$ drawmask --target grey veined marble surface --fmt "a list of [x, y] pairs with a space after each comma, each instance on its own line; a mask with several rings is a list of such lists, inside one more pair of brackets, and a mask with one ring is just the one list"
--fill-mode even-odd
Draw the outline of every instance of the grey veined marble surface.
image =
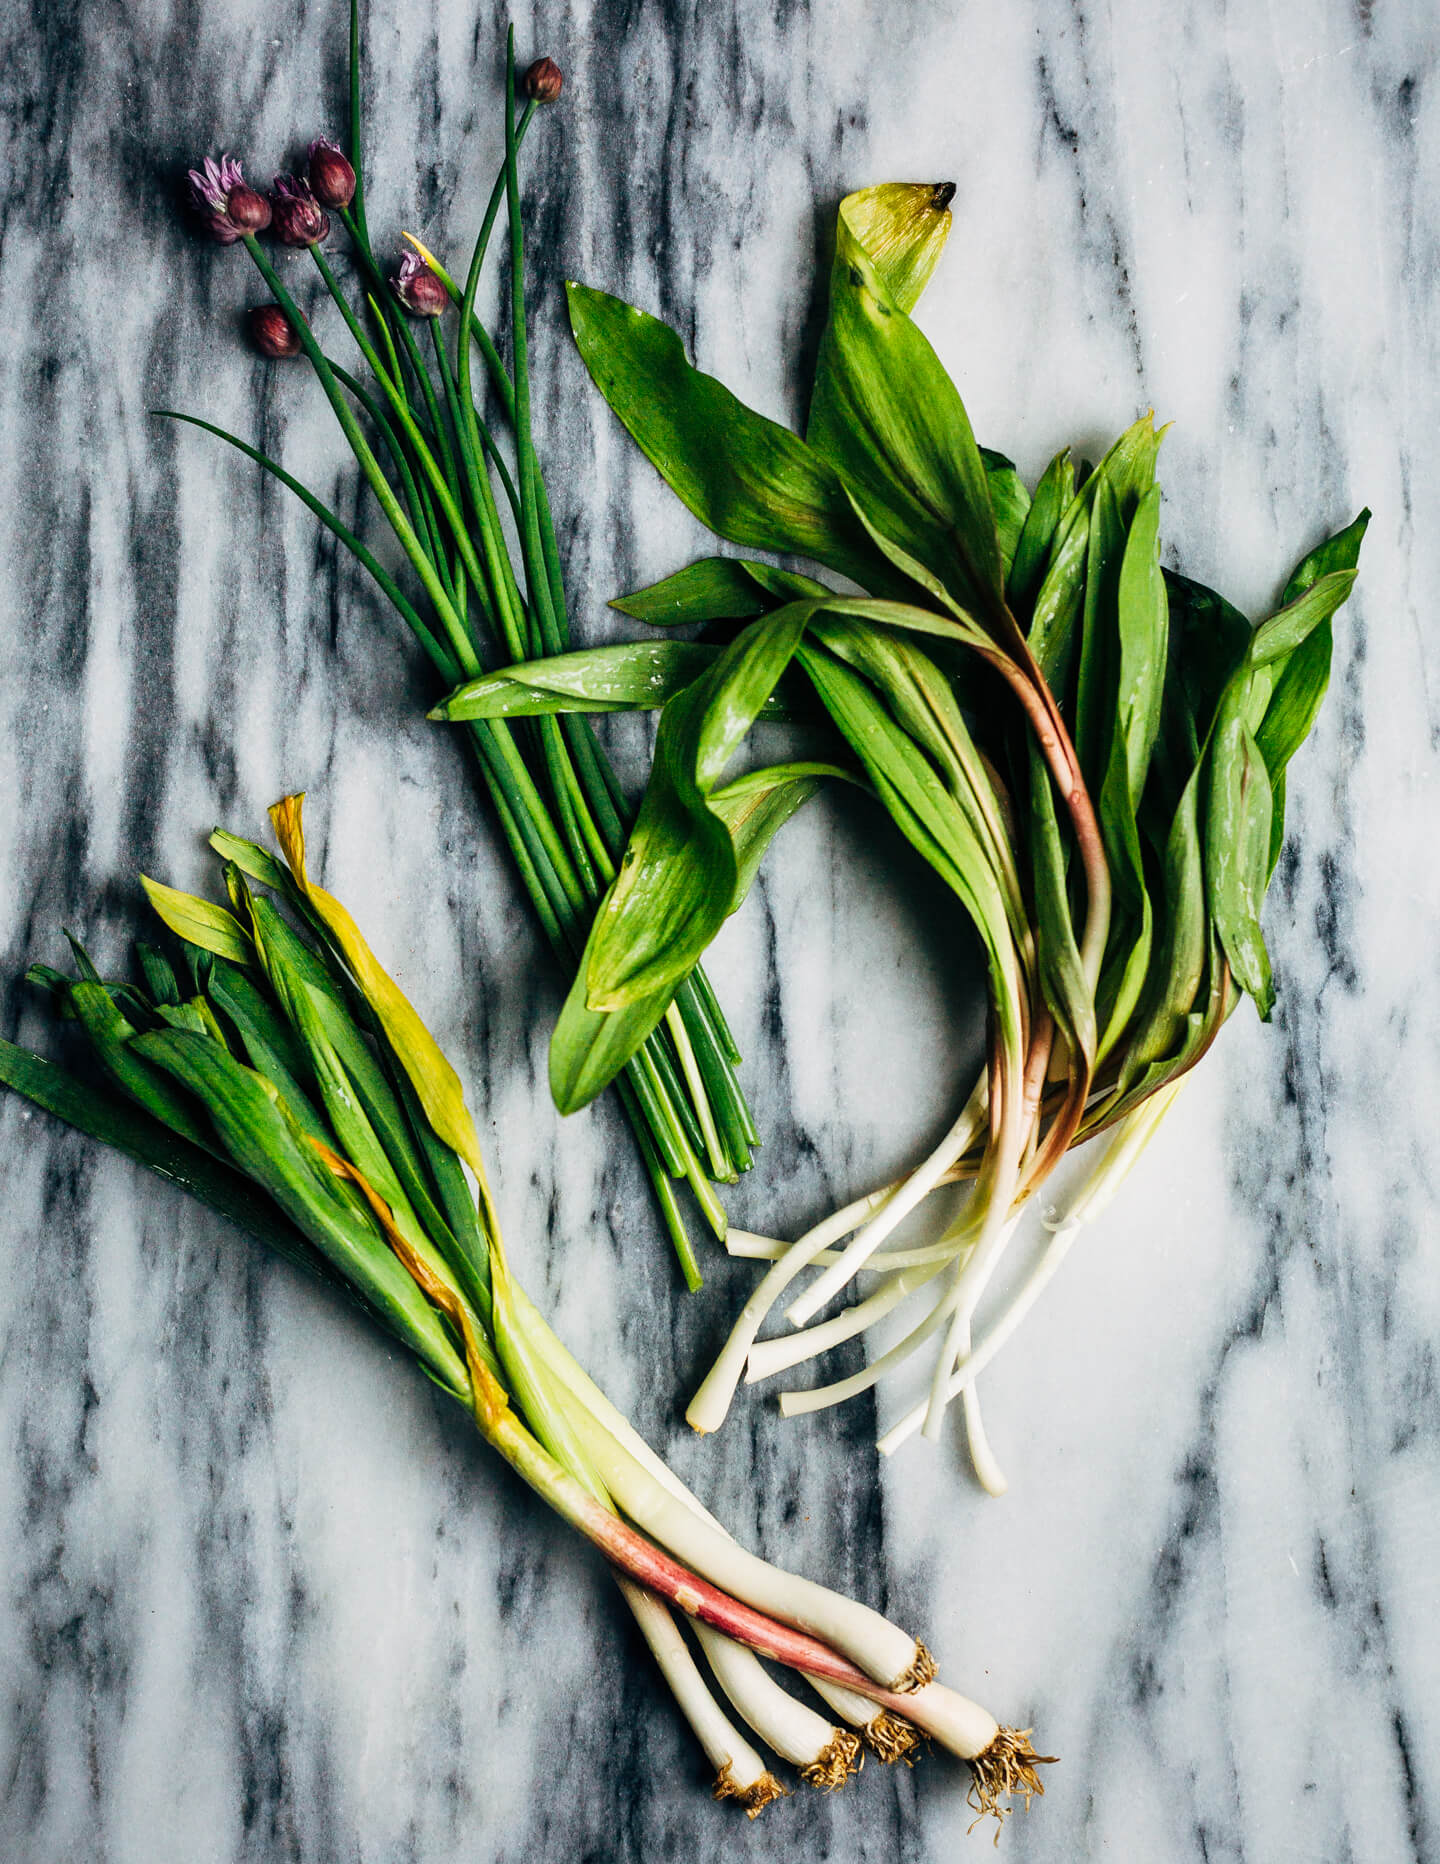
[[[351, 510], [353, 477], [310, 377], [252, 362], [237, 323], [256, 293], [244, 258], [193, 243], [172, 212], [178, 173], [203, 152], [233, 148], [264, 178], [339, 114], [345, 32], [339, 0], [8, 1], [0, 66], [0, 942], [7, 981], [74, 929], [113, 965], [137, 921], [136, 868], [194, 885], [213, 821], [252, 833], [283, 789], [308, 788], [315, 852], [472, 1082], [515, 1258], [582, 1358], [745, 1539], [907, 1618], [958, 1682], [1062, 1756], [1045, 1799], [1002, 1836], [1012, 1860], [1366, 1864], [1440, 1860], [1440, 1290], [1433, 1211], [1440, 1090], [1437, 825], [1440, 110], [1436, 20], [1421, 0], [907, 4], [580, 4], [516, 16], [522, 54], [553, 52], [570, 82], [528, 155], [539, 425], [581, 633], [603, 635], [605, 597], [684, 562], [703, 542], [591, 394], [563, 329], [560, 279], [580, 275], [660, 311], [747, 400], [794, 418], [816, 325], [814, 262], [841, 193], [879, 178], [955, 178], [955, 234], [920, 319], [963, 388], [978, 432], [1034, 476], [1059, 443], [1094, 447], [1149, 405], [1176, 424], [1163, 453], [1169, 557], [1260, 613], [1300, 552], [1367, 503], [1376, 513], [1320, 727], [1292, 774], [1291, 836], [1267, 913], [1281, 996], [1271, 1029], [1242, 1009], [1126, 1188], [984, 1386], [1010, 1496], [983, 1499], [954, 1440], [878, 1464], [872, 1403], [787, 1425], [752, 1391], [717, 1438], [692, 1441], [678, 1413], [755, 1272], [711, 1249], [704, 1293], [681, 1295], [615, 1107], [558, 1123], [543, 1078], [556, 984], [456, 745], [422, 720], [418, 657], [296, 504], [210, 442], [148, 418], [159, 405], [197, 410], [255, 437]], [[938, 1760], [779, 1805], [753, 1826], [706, 1797], [706, 1771], [594, 1559], [492, 1462], [457, 1414], [353, 1318], [199, 1209], [6, 1098], [0, 1114], [0, 1850], [8, 1864], [106, 1860], [953, 1860], [967, 1849], [964, 1771]], [[713, 957], [768, 1145], [731, 1205], [738, 1222], [784, 1235], [917, 1155], [942, 1126], [976, 1052], [977, 981], [955, 917], [866, 814], [824, 802], [795, 823]], [[458, 248], [497, 164], [502, 17], [480, 0], [370, 6], [372, 223]], [[4, 1030], [43, 1036], [30, 994], [6, 984]], [[642, 736], [614, 736], [638, 778]]]

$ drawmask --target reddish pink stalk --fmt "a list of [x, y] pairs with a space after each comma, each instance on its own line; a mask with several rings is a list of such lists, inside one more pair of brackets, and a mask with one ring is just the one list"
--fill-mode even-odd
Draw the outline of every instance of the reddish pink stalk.
[[1028, 647], [1016, 630], [1021, 661], [999, 648], [974, 650], [1007, 682], [1019, 701], [1062, 796], [1073, 825], [1085, 875], [1087, 892], [1087, 916], [1082, 948], [1087, 977], [1095, 981], [1109, 927], [1110, 877], [1101, 834], [1075, 749], [1050, 688]]
[[849, 1687], [902, 1714], [906, 1696], [882, 1685], [821, 1640], [797, 1630], [739, 1600], [682, 1564], [624, 1521], [564, 1470], [517, 1418], [493, 1380], [482, 1376], [475, 1416], [485, 1437], [537, 1494], [581, 1532], [617, 1568], [676, 1607], [760, 1653], [806, 1673]]

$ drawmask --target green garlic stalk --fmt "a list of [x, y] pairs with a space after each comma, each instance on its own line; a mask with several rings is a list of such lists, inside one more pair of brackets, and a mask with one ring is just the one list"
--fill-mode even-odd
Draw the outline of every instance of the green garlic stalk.
[[[18, 1047], [0, 1042], [0, 1083], [169, 1178], [347, 1295], [411, 1353], [429, 1378], [470, 1412], [484, 1440], [606, 1558], [679, 1706], [717, 1771], [716, 1792], [755, 1814], [784, 1792], [762, 1749], [794, 1765], [805, 1784], [834, 1789], [858, 1768], [864, 1742], [884, 1760], [904, 1758], [924, 1734], [971, 1762], [976, 1810], [1004, 1818], [1009, 1795], [1042, 1791], [1029, 1739], [940, 1683], [926, 1647], [873, 1609], [756, 1557], [732, 1538], [614, 1408], [557, 1339], [514, 1277], [462, 1084], [423, 1022], [383, 967], [344, 906], [309, 874], [300, 797], [286, 797], [270, 811], [281, 858], [248, 840], [216, 830], [226, 906], [144, 880], [151, 904], [176, 941], [176, 963], [152, 945], [139, 948], [144, 984], [102, 980], [78, 944], [74, 977], [37, 965], [30, 974], [83, 1033], [105, 1085], [101, 1089]], [[770, 1659], [816, 1689], [819, 1709], [776, 1682], [759, 1659]], [[760, 1744], [750, 1741], [714, 1693], [704, 1670]]]

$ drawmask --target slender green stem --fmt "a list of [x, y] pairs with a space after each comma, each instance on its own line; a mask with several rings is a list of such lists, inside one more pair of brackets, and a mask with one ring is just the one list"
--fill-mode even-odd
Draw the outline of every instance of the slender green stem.
[[686, 1167], [685, 1175], [697, 1200], [713, 1232], [718, 1239], [724, 1240], [728, 1225], [726, 1213], [688, 1140], [684, 1140]]
[[683, 1134], [691, 1149], [697, 1153], [704, 1151], [704, 1141], [695, 1109], [686, 1097], [675, 1055], [664, 1031], [658, 1028], [647, 1039], [641, 1050], [658, 1090], [673, 1113], [677, 1131]]
[[391, 379], [351, 309], [318, 244], [309, 248], [314, 262], [391, 407], [447, 521], [467, 571], [477, 589], [484, 589], [484, 572], [476, 554], [456, 498], [445, 475], [428, 448], [413, 417], [406, 395]]
[[736, 1067], [742, 1064], [743, 1058], [734, 1040], [713, 989], [702, 966], [697, 965], [691, 974], [691, 980], [699, 997], [703, 1003], [706, 1015], [716, 1033], [721, 1049], [729, 1063]]
[[720, 1138], [696, 1056], [678, 1006], [673, 1000], [665, 1014], [665, 1023], [675, 1047], [684, 1079], [699, 1122], [706, 1155], [713, 1177], [723, 1180], [733, 1177], [733, 1167]]
[[465, 621], [467, 605], [466, 595], [467, 583], [457, 553], [453, 565], [445, 547], [444, 533], [423, 478], [415, 483], [433, 558], [459, 615]]
[[703, 1286], [703, 1277], [676, 1196], [673, 1182], [665, 1170], [644, 1115], [635, 1096], [630, 1069], [618, 1076], [616, 1083], [625, 1110], [637, 1139], [641, 1154], [689, 1291], [696, 1292]]
[[[502, 195], [502, 180], [497, 178], [473, 250], [460, 309], [461, 324], [457, 347], [457, 377], [466, 420], [470, 426], [472, 443], [478, 453], [480, 448], [471, 378], [471, 344], [465, 340], [465, 331], [477, 325], [474, 306], [480, 276]], [[517, 128], [514, 113], [513, 82], [507, 92], [507, 178], [511, 148], [517, 149], [537, 107], [533, 100], [528, 101]], [[515, 411], [513, 395], [507, 406], [507, 416], [514, 425]]]
[[[373, 292], [367, 292], [366, 301], [370, 309], [372, 318], [384, 344], [389, 367], [389, 374], [395, 385], [403, 387], [404, 374], [393, 336], [390, 321], [385, 314], [380, 301]], [[439, 437], [444, 437], [442, 428]]]
[[[472, 309], [469, 318], [469, 334], [480, 350], [509, 422], [514, 423], [514, 387], [490, 335]], [[507, 160], [494, 184], [475, 249], [482, 266], [495, 219], [506, 193], [508, 156]], [[466, 294], [435, 256], [412, 239], [413, 243], [442, 282], [458, 307], [463, 301]], [[534, 115], [534, 105], [531, 101], [517, 123], [514, 114], [513, 91], [507, 114], [507, 123], [513, 126], [514, 145], [517, 152]]]
[[463, 673], [475, 679], [482, 667], [434, 566], [401, 507], [352, 410], [305, 318], [253, 233], [245, 233], [244, 244], [257, 270], [292, 323], [345, 437], [380, 506], [436, 610]]
[[501, 530], [488, 479], [476, 450], [471, 446], [457, 388], [450, 371], [438, 320], [432, 321], [433, 344], [446, 401], [462, 459], [469, 502], [479, 530], [486, 567], [489, 573], [489, 601], [507, 651], [513, 655], [528, 643], [528, 632], [523, 607]]
[[[750, 1148], [759, 1144], [759, 1134], [739, 1086], [732, 1063], [697, 985], [698, 968], [677, 989], [676, 1001], [692, 1035], [697, 1059], [705, 1077], [705, 1085], [720, 1119], [728, 1155], [740, 1171], [750, 1168]], [[694, 1039], [698, 1028], [702, 1039]]]
[[[549, 577], [545, 570], [536, 503], [537, 470], [532, 435], [527, 322], [524, 283], [524, 254], [518, 178], [518, 143], [515, 131], [515, 80], [514, 35], [512, 26], [507, 38], [505, 174], [511, 268], [512, 339], [515, 399], [513, 421], [521, 511], [521, 539], [532, 611], [538, 616], [540, 633], [547, 653], [558, 652], [561, 644], [553, 610]], [[464, 309], [468, 312], [473, 301], [475, 279], [472, 268]], [[465, 344], [461, 351], [468, 364], [469, 348]]]
[[482, 420], [478, 420], [478, 428], [481, 446], [500, 480], [509, 505], [518, 527], [520, 513], [519, 494], [507, 464], [487, 424]]
[[254, 235], [245, 234], [242, 239], [258, 271], [292, 323], [366, 479], [437, 612], [463, 675], [474, 678], [481, 669], [465, 627], [455, 610], [426, 551], [400, 505], [308, 323]]
[[364, 199], [363, 130], [361, 40], [359, 14], [359, 0], [351, 0], [349, 30], [349, 123], [350, 161], [355, 177], [355, 189], [350, 211], [363, 236], [366, 227]]
[[[447, 473], [454, 478], [454, 468], [436, 394], [422, 355], [403, 313], [397, 313], [392, 320], [406, 360], [418, 385], [428, 418]], [[390, 287], [380, 271], [364, 231], [346, 210], [340, 210], [340, 218], [351, 239], [363, 270], [367, 275], [372, 295], [372, 307], [383, 321]]]
[[443, 556], [437, 553], [424, 508], [420, 502], [418, 489], [403, 448], [379, 405], [359, 381], [331, 358], [330, 365], [336, 377], [362, 407], [385, 444], [399, 479], [412, 525], [442, 577], [447, 574]]
[[500, 756], [515, 787], [523, 809], [533, 822], [565, 895], [568, 925], [575, 926], [584, 913], [585, 897], [580, 880], [511, 733], [507, 727], [498, 722], [493, 735]]
[[583, 886], [588, 904], [593, 908], [598, 903], [602, 889], [581, 822], [583, 799], [579, 798], [573, 771], [569, 766], [556, 719], [551, 715], [536, 720], [542, 753], [563, 830]]
[[438, 640], [403, 591], [366, 545], [339, 520], [306, 486], [269, 457], [226, 430], [192, 415], [170, 410], [156, 410], [157, 416], [191, 425], [213, 435], [238, 450], [294, 493], [333, 535], [359, 561], [420, 642], [443, 682], [452, 686], [460, 676], [461, 668], [445, 646]]
[[565, 888], [555, 870], [549, 851], [526, 805], [526, 800], [512, 780], [509, 766], [500, 751], [499, 734], [488, 721], [470, 727], [471, 741], [491, 795], [506, 812], [524, 852], [522, 875], [530, 889], [533, 902], [554, 949], [567, 964], [573, 964], [573, 913]]

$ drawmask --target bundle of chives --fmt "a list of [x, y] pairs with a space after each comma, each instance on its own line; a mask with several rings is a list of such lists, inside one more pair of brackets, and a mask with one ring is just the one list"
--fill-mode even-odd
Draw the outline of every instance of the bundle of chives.
[[[858, 1767], [864, 1742], [885, 1761], [905, 1757], [923, 1734], [971, 1762], [976, 1812], [1004, 1818], [1009, 1795], [1043, 1792], [1027, 1732], [1003, 1728], [984, 1710], [940, 1684], [926, 1647], [869, 1607], [772, 1566], [741, 1548], [651, 1450], [566, 1352], [513, 1276], [460, 1079], [341, 903], [309, 877], [300, 797], [286, 797], [270, 813], [284, 861], [244, 838], [216, 831], [229, 908], [146, 880], [150, 902], [178, 941], [178, 966], [152, 945], [139, 948], [144, 985], [102, 980], [78, 943], [74, 979], [40, 965], [30, 972], [83, 1033], [111, 1091], [103, 1091], [22, 1048], [0, 1041], [0, 1084], [164, 1175], [357, 1301], [446, 1393], [469, 1408], [482, 1435], [539, 1496], [604, 1554], [682, 1712], [717, 1770], [716, 1797], [737, 1799], [753, 1817], [785, 1789], [718, 1702], [676, 1620], [690, 1622], [701, 1656], [739, 1717], [811, 1786], [837, 1788]], [[828, 1714], [808, 1705], [772, 1680], [761, 1655], [813, 1686]]]
[[[513, 31], [507, 50], [505, 158], [488, 203], [462, 286], [419, 244], [387, 283], [370, 242], [364, 203], [358, 4], [351, 0], [350, 155], [322, 139], [311, 146], [307, 180], [281, 175], [269, 199], [246, 186], [239, 163], [227, 156], [191, 174], [204, 229], [222, 245], [242, 243], [274, 300], [251, 313], [252, 338], [267, 357], [305, 356], [314, 370], [365, 480], [409, 567], [396, 574], [313, 492], [258, 449], [197, 416], [162, 411], [227, 441], [294, 492], [369, 573], [423, 648], [445, 689], [480, 675], [485, 662], [564, 655], [570, 635], [555, 532], [532, 435], [518, 152], [538, 105], [559, 96], [560, 74], [550, 59], [538, 60], [526, 74], [527, 101], [517, 115]], [[697, 965], [679, 983], [645, 1032], [624, 1012], [586, 1015], [583, 1041], [607, 1059], [689, 1287], [702, 1279], [675, 1187], [685, 1180], [717, 1237], [726, 1234], [726, 1216], [713, 1187], [748, 1170], [759, 1135], [736, 1076], [739, 1054], [705, 974]], [[466, 731], [527, 894], [566, 979], [572, 977], [598, 903], [615, 877], [629, 828], [626, 800], [587, 719], [549, 715], [521, 722], [495, 716]], [[307, 250], [364, 364], [360, 377], [329, 357], [257, 235], [268, 231], [284, 246]], [[509, 233], [512, 370], [474, 310], [482, 268], [502, 201]], [[347, 231], [365, 303], [353, 305], [323, 249], [333, 212]], [[478, 348], [510, 443], [510, 463], [477, 402], [471, 359]], [[512, 561], [496, 487], [518, 538], [518, 564]], [[429, 327], [427, 345], [407, 318]]]

